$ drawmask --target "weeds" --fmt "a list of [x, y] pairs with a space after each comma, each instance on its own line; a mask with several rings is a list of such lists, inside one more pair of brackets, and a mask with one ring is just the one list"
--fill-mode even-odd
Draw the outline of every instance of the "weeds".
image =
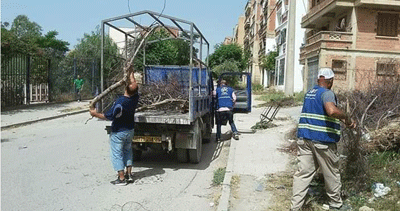
[[269, 206], [270, 210], [289, 210], [291, 206], [291, 198], [293, 179], [293, 172], [280, 172], [275, 174], [271, 174], [267, 176], [267, 184], [265, 189], [270, 192], [272, 193], [272, 199], [273, 203]]
[[222, 182], [223, 182], [226, 170], [226, 168], [218, 168], [218, 169], [214, 171], [213, 181], [213, 185], [216, 186], [222, 184]]
[[261, 129], [266, 129], [278, 126], [270, 122], [265, 122], [259, 121], [261, 122], [258, 122], [250, 128], [254, 130], [258, 129], [263, 130]]
[[279, 105], [282, 107], [294, 106], [301, 105], [303, 101], [304, 96], [303, 92], [296, 93], [292, 96], [286, 96], [284, 92], [275, 90], [276, 89], [271, 89], [257, 99], [258, 100], [265, 101], [267, 105], [270, 104]]
[[265, 91], [263, 85], [259, 84], [252, 84], [252, 91], [254, 95], [257, 95], [264, 94]]

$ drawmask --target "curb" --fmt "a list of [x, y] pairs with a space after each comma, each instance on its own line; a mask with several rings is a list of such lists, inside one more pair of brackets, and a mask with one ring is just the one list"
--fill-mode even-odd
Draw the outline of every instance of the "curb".
[[88, 110], [86, 109], [82, 109], [82, 110], [71, 112], [54, 116], [44, 118], [40, 119], [34, 120], [18, 123], [13, 124], [1, 127], [1, 130], [5, 130], [7, 129], [14, 128], [31, 124], [36, 123], [42, 121], [50, 120], [63, 117], [70, 115], [80, 114], [81, 113], [88, 112]]
[[228, 211], [229, 209], [229, 201], [231, 190], [231, 182], [233, 171], [233, 167], [235, 158], [235, 154], [237, 142], [239, 140], [232, 140], [231, 138], [228, 161], [224, 178], [222, 185], [222, 193], [219, 202], [218, 206], [217, 211]]

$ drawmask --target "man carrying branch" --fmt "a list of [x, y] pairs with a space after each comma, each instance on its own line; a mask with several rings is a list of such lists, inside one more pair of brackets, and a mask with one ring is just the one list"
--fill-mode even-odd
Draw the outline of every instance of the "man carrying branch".
[[106, 120], [111, 120], [112, 122], [110, 138], [110, 154], [111, 160], [114, 170], [118, 172], [118, 177], [115, 181], [111, 181], [112, 184], [117, 185], [127, 185], [128, 181], [133, 181], [132, 172], [133, 153], [132, 150], [132, 139], [134, 135], [134, 117], [139, 98], [138, 91], [138, 86], [134, 77], [134, 73], [132, 71], [125, 85], [125, 90], [124, 95], [118, 98], [114, 103], [111, 109], [110, 109], [105, 113], [100, 113], [92, 106], [90, 109], [91, 116]]

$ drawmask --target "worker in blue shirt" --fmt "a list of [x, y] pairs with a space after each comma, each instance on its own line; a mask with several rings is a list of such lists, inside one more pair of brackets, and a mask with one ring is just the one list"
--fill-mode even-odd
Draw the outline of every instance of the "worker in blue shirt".
[[318, 73], [318, 84], [306, 93], [302, 110], [298, 126], [298, 139], [297, 143], [298, 149], [298, 171], [294, 174], [292, 204], [291, 211], [301, 210], [311, 181], [319, 168], [324, 176], [325, 187], [329, 200], [329, 205], [331, 210], [348, 210], [348, 206], [343, 204], [340, 193], [341, 187], [339, 168], [339, 160], [336, 143], [339, 141], [341, 132], [340, 127], [340, 122], [343, 121], [346, 126], [353, 128], [356, 126], [355, 122], [345, 113], [337, 107], [337, 100], [335, 94], [330, 90], [333, 84], [334, 74], [330, 68], [321, 68]]
[[220, 82], [220, 86], [217, 87], [216, 91], [213, 93], [217, 101], [216, 104], [216, 119], [217, 127], [216, 140], [219, 141], [221, 140], [221, 129], [222, 121], [227, 119], [228, 120], [232, 130], [234, 139], [238, 140], [239, 138], [238, 136], [239, 134], [236, 128], [233, 118], [233, 109], [235, 105], [236, 101], [236, 95], [234, 91], [231, 87], [227, 86], [227, 84], [226, 80], [221, 80]]
[[130, 74], [128, 82], [126, 83], [124, 95], [118, 98], [114, 103], [111, 109], [110, 109], [104, 114], [97, 112], [95, 108], [90, 108], [90, 114], [94, 117], [106, 120], [112, 120], [110, 139], [110, 155], [112, 164], [115, 171], [118, 172], [118, 177], [115, 181], [111, 181], [112, 184], [117, 185], [127, 185], [129, 181], [133, 181], [132, 170], [133, 155], [132, 146], [132, 141], [134, 134], [134, 127], [135, 123], [134, 120], [135, 110], [137, 106], [139, 97], [138, 92], [138, 86], [134, 77], [134, 73]]

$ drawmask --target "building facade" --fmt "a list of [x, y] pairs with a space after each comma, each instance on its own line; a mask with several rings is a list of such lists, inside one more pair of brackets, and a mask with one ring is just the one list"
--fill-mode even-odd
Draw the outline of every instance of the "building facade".
[[[288, 93], [298, 92], [303, 90], [303, 65], [299, 63], [300, 46], [304, 41], [304, 33], [305, 29], [302, 29], [300, 23], [301, 18], [306, 12], [306, 8], [302, 1], [293, 1], [295, 5], [295, 10], [292, 14], [295, 22], [293, 23], [294, 33], [292, 38], [288, 36], [289, 6], [290, 0], [249, 0], [245, 7], [245, 15], [240, 17], [234, 31], [233, 41], [243, 46], [244, 51], [250, 55], [248, 71], [252, 73], [252, 82], [256, 84], [260, 84], [266, 87], [273, 87]], [[261, 64], [263, 58], [273, 51], [277, 51], [276, 64], [275, 69], [265, 69]], [[287, 53], [289, 47], [293, 49], [291, 55]]]
[[[244, 52], [249, 55], [249, 61], [248, 72], [252, 73], [252, 82], [255, 84], [260, 84], [264, 85], [266, 76], [264, 70], [260, 66], [260, 58], [268, 52], [273, 50], [274, 37], [275, 21], [275, 15], [270, 14], [274, 12], [271, 8], [275, 5], [275, 0], [249, 0], [245, 6], [244, 27], [244, 31], [243, 46]], [[238, 33], [233, 37], [238, 37], [234, 39], [239, 43], [240, 39], [239, 36], [241, 35]], [[234, 31], [236, 32], [234, 33], [242, 31], [239, 29]], [[239, 20], [239, 24], [236, 26], [240, 27], [240, 17]]]
[[244, 45], [244, 36], [245, 38], [244, 25], [245, 17], [246, 16], [242, 15], [238, 18], [238, 22], [235, 27], [234, 30], [233, 42], [237, 43], [239, 46], [243, 47]]
[[[306, 8], [302, 1], [284, 0], [278, 0], [276, 6], [276, 26], [275, 31], [277, 56], [275, 65], [276, 65], [273, 77], [275, 77], [274, 84], [273, 84], [278, 90], [282, 90], [286, 93], [291, 94], [294, 92], [299, 92], [303, 90], [303, 65], [299, 63], [300, 46], [304, 41], [304, 29], [301, 28], [300, 22], [301, 18], [306, 12]], [[289, 34], [289, 16], [293, 16], [292, 24], [293, 30], [294, 34]], [[293, 12], [289, 10], [290, 3], [295, 5]], [[287, 52], [290, 48], [292, 52]]]
[[382, 78], [388, 78], [399, 77], [400, 73], [400, 1], [396, 0], [377, 0], [373, 1], [365, 0], [309, 0], [309, 9], [306, 15], [302, 18], [301, 26], [306, 29], [306, 37], [305, 42], [300, 51], [300, 61], [304, 66], [304, 85], [303, 90], [306, 91], [316, 84], [318, 67], [328, 67], [332, 68], [335, 74], [335, 82], [333, 88], [342, 90], [363, 89], [372, 81], [378, 80]]

